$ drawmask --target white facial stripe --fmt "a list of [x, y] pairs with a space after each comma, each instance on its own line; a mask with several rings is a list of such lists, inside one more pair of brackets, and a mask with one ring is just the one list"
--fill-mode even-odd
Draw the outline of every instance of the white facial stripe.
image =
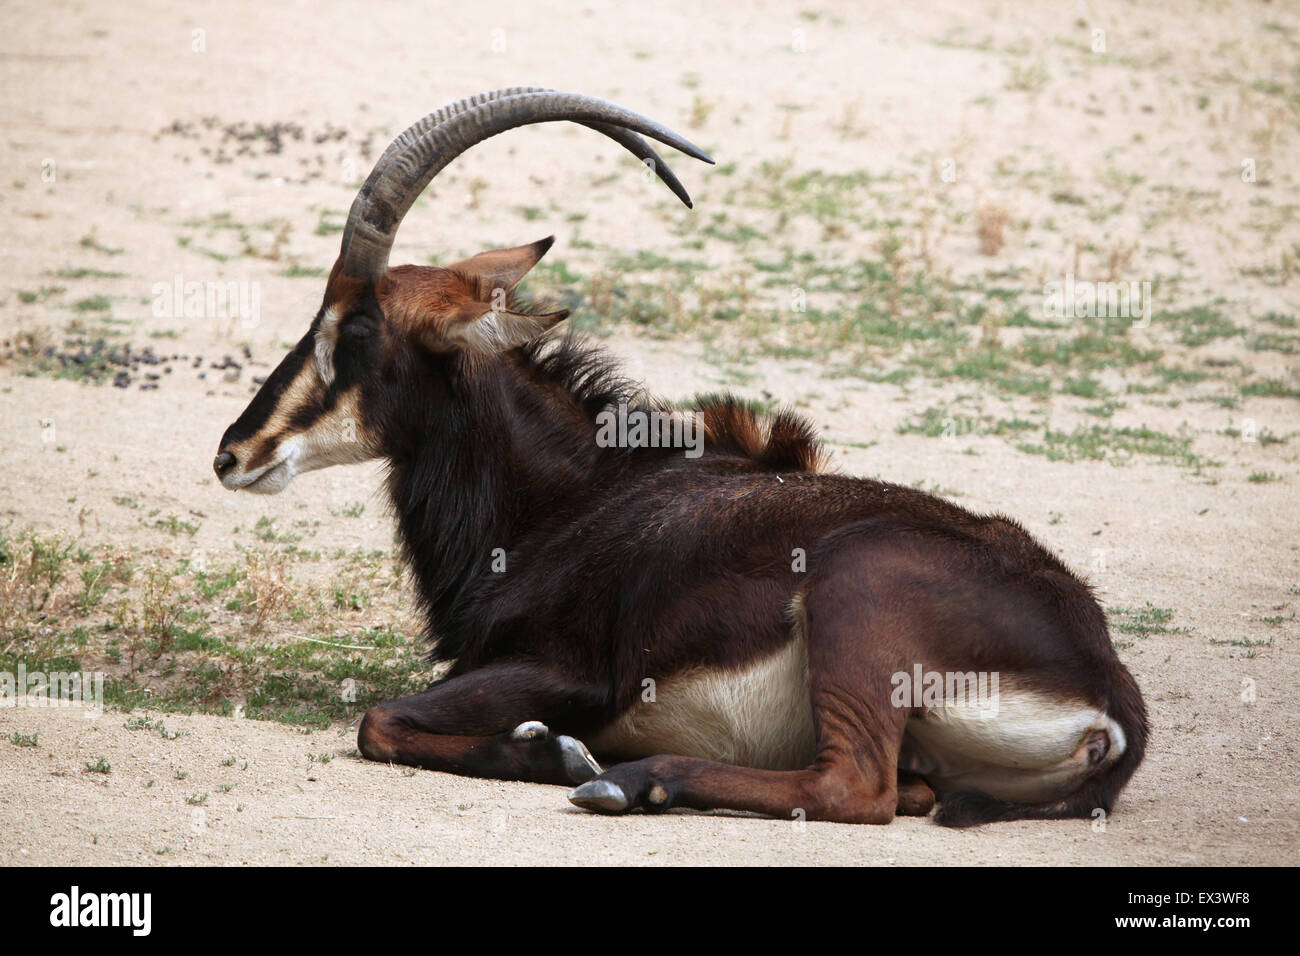
[[332, 410], [318, 418], [308, 429], [287, 437], [279, 443], [273, 461], [249, 474], [229, 475], [222, 479], [227, 488], [245, 488], [253, 493], [274, 494], [283, 491], [297, 474], [339, 464], [359, 463], [378, 456], [377, 445], [361, 421], [358, 401], [359, 389], [354, 389], [340, 397]]
[[[358, 387], [354, 387], [345, 394], [337, 395], [332, 409], [318, 417], [308, 428], [286, 435], [276, 446], [272, 460], [252, 470], [233, 469], [221, 478], [223, 485], [229, 489], [245, 488], [251, 492], [273, 494], [284, 490], [296, 474], [338, 464], [362, 462], [378, 456], [377, 445], [361, 419]], [[314, 352], [315, 366], [306, 362], [285, 389], [268, 419], [257, 434], [242, 442], [235, 452], [246, 456], [261, 445], [264, 436], [274, 436], [286, 432], [295, 413], [307, 403], [318, 399], [321, 381], [327, 388], [334, 379], [333, 354], [338, 332], [339, 316], [332, 310], [326, 310], [316, 335]]]
[[354, 388], [339, 397], [333, 409], [319, 418], [305, 431], [295, 437], [296, 462], [300, 471], [313, 470], [331, 465], [354, 463], [368, 460], [376, 456], [375, 441], [360, 419], [359, 388]]
[[319, 374], [327, 387], [332, 383], [334, 378], [333, 355], [335, 344], [337, 340], [339, 317], [332, 309], [327, 309], [322, 317], [321, 324], [315, 339], [315, 357]]

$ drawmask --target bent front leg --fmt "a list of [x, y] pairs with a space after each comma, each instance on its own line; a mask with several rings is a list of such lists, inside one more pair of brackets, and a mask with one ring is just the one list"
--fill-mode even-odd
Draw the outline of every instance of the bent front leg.
[[566, 785], [589, 781], [602, 770], [579, 739], [557, 731], [590, 729], [598, 724], [604, 697], [597, 688], [571, 682], [531, 663], [508, 662], [487, 667], [433, 684], [424, 692], [376, 706], [365, 713], [358, 732], [358, 749], [369, 760], [398, 763], [467, 776]]

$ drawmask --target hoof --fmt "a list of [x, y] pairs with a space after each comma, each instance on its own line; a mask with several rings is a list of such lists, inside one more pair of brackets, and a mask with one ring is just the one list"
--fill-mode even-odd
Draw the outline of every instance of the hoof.
[[518, 740], [533, 739], [546, 736], [549, 732], [548, 727], [543, 723], [539, 721], [527, 721], [517, 726], [512, 733], [512, 738]]
[[561, 735], [556, 738], [560, 748], [565, 770], [573, 783], [584, 784], [603, 773], [602, 769], [581, 741], [566, 735]]
[[628, 800], [621, 787], [607, 780], [595, 779], [583, 784], [569, 793], [569, 800], [574, 804], [584, 809], [604, 813], [620, 813], [628, 808]]

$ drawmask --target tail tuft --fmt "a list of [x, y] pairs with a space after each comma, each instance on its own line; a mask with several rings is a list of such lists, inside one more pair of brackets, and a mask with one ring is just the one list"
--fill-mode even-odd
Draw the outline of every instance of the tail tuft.
[[966, 828], [983, 824], [1017, 819], [1032, 815], [1033, 808], [1006, 802], [977, 791], [959, 791], [944, 795], [933, 818], [936, 824], [952, 828]]

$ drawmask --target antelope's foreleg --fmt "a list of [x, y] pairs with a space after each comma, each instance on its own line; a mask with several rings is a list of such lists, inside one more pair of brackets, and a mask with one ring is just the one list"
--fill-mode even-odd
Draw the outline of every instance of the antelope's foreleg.
[[567, 785], [588, 781], [602, 771], [580, 740], [554, 730], [585, 728], [600, 708], [601, 695], [596, 688], [567, 681], [533, 664], [504, 662], [432, 684], [426, 691], [373, 707], [364, 716], [358, 734], [358, 746], [364, 758], [468, 776]]

